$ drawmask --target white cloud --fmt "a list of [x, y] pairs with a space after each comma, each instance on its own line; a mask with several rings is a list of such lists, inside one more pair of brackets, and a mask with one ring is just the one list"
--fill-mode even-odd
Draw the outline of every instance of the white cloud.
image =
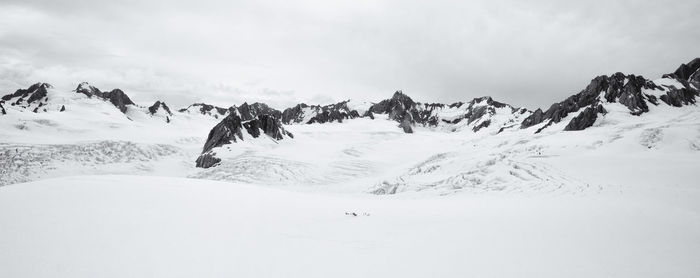
[[0, 5], [0, 85], [6, 90], [5, 84], [27, 84], [42, 80], [70, 87], [85, 79], [101, 87], [130, 88], [143, 100], [159, 98], [184, 103], [203, 100], [234, 104], [244, 101], [270, 101], [282, 106], [299, 102], [334, 101], [350, 98], [377, 100], [388, 97], [396, 89], [402, 89], [417, 100], [449, 102], [490, 95], [503, 101], [532, 108], [543, 106], [579, 91], [596, 75], [622, 71], [656, 77], [695, 57], [700, 36], [691, 35], [699, 23], [700, 2], [680, 1], [672, 5], [651, 1], [526, 1], [196, 1], [112, 1], [105, 3], [84, 0], [62, 1], [24, 0]]

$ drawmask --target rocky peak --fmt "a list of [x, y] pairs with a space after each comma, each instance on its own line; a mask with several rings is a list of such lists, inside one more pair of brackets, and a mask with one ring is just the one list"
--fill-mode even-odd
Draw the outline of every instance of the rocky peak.
[[406, 95], [400, 90], [397, 90], [393, 95], [391, 99], [384, 100], [371, 106], [369, 110], [370, 112], [380, 114], [388, 114], [390, 119], [394, 120], [400, 123], [400, 127], [407, 133], [413, 133], [412, 126], [415, 122], [414, 118], [418, 118], [418, 112], [416, 109], [416, 104], [410, 97]]
[[32, 85], [26, 89], [19, 89], [15, 91], [15, 93], [5, 95], [0, 98], [0, 105], [4, 105], [0, 110], [1, 114], [6, 114], [5, 106], [14, 106], [30, 110], [36, 113], [40, 111], [47, 111], [46, 104], [47, 106], [49, 100], [48, 93], [48, 89], [52, 88], [51, 84], [39, 82]]
[[267, 104], [263, 103], [256, 102], [249, 105], [246, 101], [242, 105], [236, 108], [242, 120], [247, 121], [245, 120], [250, 120], [254, 118], [259, 115], [269, 114], [274, 116], [275, 118], [280, 119], [282, 116], [282, 112], [278, 110], [269, 107]]
[[129, 98], [127, 94], [120, 89], [114, 89], [108, 92], [103, 92], [96, 87], [91, 85], [87, 82], [81, 82], [74, 91], [77, 93], [80, 93], [92, 98], [93, 96], [106, 101], [109, 101], [123, 113], [126, 113], [127, 109], [127, 105], [135, 105], [135, 103]]
[[153, 106], [148, 107], [149, 113], [152, 115], [156, 114], [160, 109], [164, 110], [167, 115], [172, 115], [172, 114], [168, 106], [163, 102], [159, 100], [152, 105]]
[[203, 115], [209, 115], [214, 117], [218, 119], [219, 116], [223, 116], [230, 112], [234, 108], [224, 108], [204, 103], [194, 103], [185, 108], [179, 109], [178, 112], [196, 112]]
[[[341, 102], [322, 106], [318, 105], [309, 105], [302, 103], [290, 108], [285, 109], [281, 114], [282, 122], [286, 124], [299, 123], [307, 124], [335, 122], [341, 122], [347, 119], [351, 119], [363, 117], [357, 110], [353, 110], [348, 107], [348, 101], [343, 101]], [[369, 117], [373, 117], [372, 115], [365, 112], [364, 115], [369, 115]]]
[[[551, 125], [559, 122], [571, 113], [575, 112], [580, 113], [568, 123], [565, 130], [581, 130], [593, 125], [598, 115], [607, 113], [602, 103], [618, 103], [627, 107], [631, 115], [640, 115], [649, 111], [649, 105], [660, 105], [655, 95], [660, 95], [659, 99], [668, 105], [677, 107], [694, 103], [696, 96], [700, 95], [697, 90], [691, 87], [688, 82], [692, 82], [694, 75], [700, 76], [697, 72], [700, 67], [700, 59], [696, 59], [687, 64], [681, 65], [674, 73], [664, 75], [664, 78], [677, 79], [682, 85], [682, 89], [674, 86], [660, 86], [642, 76], [634, 75], [628, 75], [618, 72], [608, 76], [599, 76], [593, 79], [586, 88], [577, 94], [573, 95], [561, 102], [553, 104], [545, 111], [539, 109], [522, 121], [521, 128], [527, 128], [544, 122], [548, 122], [535, 132], [537, 133]], [[657, 92], [652, 94], [647, 92]]]
[[472, 105], [483, 103], [485, 103], [485, 104], [493, 107], [498, 108], [510, 107], [511, 106], [494, 100], [489, 96], [485, 96], [483, 97], [475, 98], [469, 103]]
[[696, 90], [700, 89], [700, 58], [696, 58], [686, 64], [682, 64], [675, 72], [668, 74], [663, 75], [664, 78], [670, 78], [675, 79], [681, 82], [684, 86], [693, 85]]
[[110, 101], [113, 105], [117, 107], [122, 113], [126, 113], [127, 109], [126, 105], [135, 105], [130, 99], [122, 90], [118, 89], [113, 89], [113, 90], [109, 92], [103, 93], [103, 98]]
[[26, 89], [19, 89], [14, 92], [16, 93], [6, 95], [1, 98], [4, 101], [8, 101], [14, 99], [16, 99], [18, 105], [20, 102], [24, 102], [27, 104], [35, 103], [34, 102], [45, 98], [48, 93], [47, 89], [52, 88], [51, 84], [39, 82], [32, 85]]
[[[473, 99], [467, 103], [459, 102], [448, 105], [439, 103], [417, 103], [401, 91], [397, 91], [393, 95], [391, 99], [384, 100], [372, 106], [369, 111], [379, 114], [388, 114], [389, 118], [398, 122], [400, 127], [407, 133], [413, 133], [413, 128], [416, 124], [426, 126], [435, 127], [441, 125], [452, 125], [464, 122], [468, 125], [473, 125], [472, 129], [476, 132], [492, 124], [491, 117], [497, 113], [497, 109], [506, 108], [507, 113], [513, 114], [511, 121], [514, 121], [528, 111], [516, 109], [508, 105], [494, 100], [490, 97], [486, 96]], [[510, 127], [515, 124], [509, 122]]]
[[[642, 89], [647, 89], [660, 88], [652, 82], [647, 80], [640, 76], [628, 75], [619, 72], [609, 76], [599, 76], [593, 79], [586, 88], [577, 94], [573, 95], [561, 102], [552, 104], [549, 109], [543, 112], [541, 109], [536, 110], [533, 114], [522, 121], [521, 128], [526, 128], [548, 121], [548, 124], [536, 131], [538, 132], [554, 123], [558, 123], [570, 113], [576, 112], [583, 108], [589, 107], [594, 107], [602, 101], [601, 94], [606, 102], [617, 102], [626, 106], [632, 114], [638, 115], [648, 111], [648, 107], [645, 101], [645, 97], [642, 92]], [[601, 111], [596, 108], [591, 108], [586, 115], [593, 115], [591, 111]], [[586, 121], [579, 121], [581, 122], [593, 124], [590, 120]], [[579, 123], [578, 128], [587, 128], [580, 125]]]
[[103, 93], [97, 88], [91, 85], [87, 82], [81, 82], [75, 90], [76, 93], [80, 93], [85, 95], [89, 97], [96, 96], [102, 98], [104, 98]]
[[255, 138], [264, 134], [275, 140], [281, 140], [286, 137], [293, 138], [292, 134], [284, 129], [280, 121], [272, 115], [266, 114], [260, 115], [250, 120], [246, 121], [242, 120], [240, 116], [232, 112], [226, 117], [211, 130], [203, 147], [202, 153], [196, 161], [196, 167], [209, 168], [220, 162], [213, 151], [216, 148], [228, 144], [234, 143], [240, 140], [244, 140], [244, 132]]
[[672, 73], [663, 75], [664, 78], [673, 78], [683, 80], [689, 80], [691, 76], [697, 72], [700, 68], [700, 58], [696, 58], [686, 64], [682, 64]]

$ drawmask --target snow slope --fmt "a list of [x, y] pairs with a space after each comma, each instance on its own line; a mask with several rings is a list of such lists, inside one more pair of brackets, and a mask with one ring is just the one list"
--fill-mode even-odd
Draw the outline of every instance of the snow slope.
[[[700, 177], [696, 169], [700, 162], [700, 111], [696, 106], [677, 108], [665, 106], [652, 107], [644, 117], [630, 115], [625, 108], [616, 103], [606, 104], [608, 113], [600, 117], [595, 125], [583, 131], [562, 131], [568, 121], [562, 121], [537, 134], [532, 134], [534, 129], [511, 129], [499, 132], [493, 129], [475, 133], [468, 129], [452, 132], [420, 128], [413, 134], [405, 134], [382, 114], [374, 120], [364, 118], [320, 125], [291, 125], [286, 128], [296, 136], [293, 140], [237, 143], [218, 149], [218, 155], [224, 158], [220, 165], [196, 173], [190, 177], [250, 183], [308, 191], [364, 192], [380, 194], [409, 193], [444, 195], [463, 192], [480, 193], [564, 193], [568, 194], [593, 193], [603, 190], [620, 191], [621, 187], [642, 186], [653, 186], [659, 183], [672, 183], [692, 186]], [[603, 175], [604, 179], [595, 179], [598, 173], [590, 171], [597, 169], [611, 169]], [[633, 171], [639, 168], [654, 171]]]
[[[640, 195], [601, 194], [584, 196], [568, 195], [509, 196], [464, 194], [447, 197], [417, 199], [366, 195], [332, 195], [317, 193], [297, 193], [248, 185], [179, 178], [124, 176], [75, 176], [0, 187], [0, 277], [400, 277], [696, 277], [700, 271], [700, 203], [696, 202], [700, 192], [696, 189], [657, 187], [670, 190], [639, 190]], [[358, 216], [348, 216], [345, 212], [356, 212]]]
[[[7, 114], [0, 117], [0, 186], [46, 178], [71, 175], [106, 174], [180, 175], [194, 170], [192, 158], [198, 156], [207, 133], [218, 121], [212, 117], [199, 114], [178, 113], [167, 116], [170, 122], [166, 122], [166, 116], [159, 110], [152, 116], [147, 108], [128, 104], [125, 114], [109, 102], [95, 97], [91, 98], [79, 93], [61, 91], [48, 88], [48, 104], [41, 106], [48, 108], [46, 112], [34, 113], [28, 110], [13, 106], [7, 106]], [[59, 107], [64, 107], [65, 111], [60, 111]]]

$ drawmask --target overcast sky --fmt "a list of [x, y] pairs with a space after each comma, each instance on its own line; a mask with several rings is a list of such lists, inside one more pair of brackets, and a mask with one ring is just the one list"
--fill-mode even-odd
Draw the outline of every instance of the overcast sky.
[[16, 1], [0, 0], [0, 95], [39, 81], [49, 82], [59, 89], [71, 90], [81, 81], [87, 81], [103, 90], [121, 88], [142, 105], [161, 98], [176, 108], [197, 101], [227, 106], [247, 101], [264, 101], [280, 109], [298, 102], [328, 103], [349, 98], [375, 101], [389, 97], [397, 88], [421, 102], [453, 102], [488, 95], [501, 101], [529, 108], [545, 107], [583, 89], [594, 76], [622, 71], [655, 78], [700, 55], [700, 0], [657, 1], [408, 1], [351, 0], [347, 1], [312, 0], [300, 1], [173, 0], [163, 1], [26, 0]]

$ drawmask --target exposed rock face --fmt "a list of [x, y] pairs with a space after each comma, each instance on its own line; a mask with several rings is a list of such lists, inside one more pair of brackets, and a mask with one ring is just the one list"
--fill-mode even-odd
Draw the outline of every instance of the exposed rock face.
[[26, 89], [19, 89], [14, 92], [16, 93], [6, 95], [1, 98], [4, 101], [9, 102], [11, 99], [15, 105], [27, 104], [26, 105], [37, 103], [46, 103], [41, 101], [46, 99], [48, 92], [46, 90], [53, 87], [47, 83], [37, 83]]
[[348, 101], [339, 102], [339, 103], [322, 106], [318, 105], [309, 105], [302, 103], [290, 108], [284, 110], [281, 115], [282, 122], [286, 124], [299, 123], [308, 124], [317, 123], [340, 122], [349, 119], [360, 118], [361, 116], [359, 112], [348, 107]]
[[659, 105], [660, 101], [671, 106], [679, 107], [696, 103], [696, 97], [700, 96], [696, 84], [700, 84], [700, 58], [697, 58], [687, 64], [682, 64], [674, 73], [662, 75], [664, 78], [677, 80], [682, 86], [668, 85], [660, 86], [642, 76], [626, 75], [618, 72], [610, 76], [598, 76], [581, 92], [553, 105], [547, 111], [537, 110], [522, 122], [521, 128], [527, 128], [547, 121], [537, 132], [560, 121], [571, 113], [581, 111], [566, 125], [565, 130], [581, 130], [591, 126], [596, 119], [598, 114], [606, 114], [605, 110], [601, 104], [605, 102], [610, 103], [619, 103], [627, 107], [632, 115], [640, 115], [649, 111], [650, 105]]
[[[382, 101], [370, 107], [369, 113], [388, 114], [389, 118], [400, 123], [400, 127], [407, 133], [413, 133], [413, 126], [418, 125], [430, 127], [435, 127], [439, 125], [446, 125], [467, 124], [475, 133], [490, 126], [494, 122], [489, 119], [498, 113], [506, 113], [511, 115], [514, 121], [523, 114], [530, 113], [525, 109], [517, 109], [503, 103], [496, 101], [489, 97], [476, 98], [467, 103], [459, 102], [448, 105], [439, 103], [419, 103], [414, 101], [399, 90], [390, 99]], [[515, 123], [506, 123], [512, 125]]]
[[286, 136], [293, 138], [293, 136], [291, 133], [284, 130], [279, 120], [277, 120], [273, 115], [261, 115], [254, 119], [243, 123], [243, 127], [245, 128], [247, 132], [255, 138], [259, 137], [261, 133], [266, 135], [276, 140], [282, 140]]
[[[468, 124], [476, 122], [488, 115], [496, 115], [496, 109], [503, 108], [507, 108], [511, 114], [520, 111], [508, 105], [494, 100], [490, 97], [482, 97], [480, 98], [476, 98], [469, 102], [465, 110], [467, 112], [462, 116], [452, 120], [451, 122], [456, 123], [466, 119]], [[473, 129], [475, 132], [490, 125], [491, 121], [485, 120], [476, 125]], [[465, 104], [460, 102], [450, 105], [451, 108], [460, 108]], [[523, 109], [520, 113], [527, 111]]]
[[391, 99], [384, 100], [379, 103], [372, 105], [369, 110], [371, 113], [382, 114], [389, 114], [389, 119], [394, 120], [400, 123], [399, 127], [400, 127], [407, 133], [412, 133], [413, 131], [412, 125], [414, 124], [416, 118], [420, 119], [421, 118], [417, 109], [416, 108], [416, 104], [410, 97], [406, 95], [400, 90], [395, 92]]
[[198, 113], [204, 115], [208, 115], [218, 119], [220, 116], [224, 116], [231, 112], [234, 108], [224, 108], [211, 105], [203, 103], [194, 103], [185, 108], [179, 109], [178, 112], [185, 113]]
[[[36, 83], [25, 89], [19, 89], [15, 91], [15, 93], [5, 95], [0, 98], [0, 114], [7, 114], [5, 107], [10, 106], [18, 107], [23, 109], [30, 110], [36, 113], [48, 111], [47, 106], [49, 100], [48, 91], [52, 86], [47, 83]], [[57, 107], [52, 109], [58, 109]]]
[[159, 101], [156, 101], [152, 106], [148, 107], [149, 112], [152, 116], [153, 115], [157, 113], [159, 109], [161, 109], [168, 115], [172, 115], [171, 111], [167, 105], [163, 102]]
[[660, 96], [660, 100], [671, 106], [681, 107], [682, 106], [696, 103], [695, 97], [700, 96], [700, 58], [696, 58], [687, 64], [683, 64], [673, 73], [664, 75], [664, 78], [669, 78], [677, 80], [681, 84], [681, 88], [674, 86], [663, 86], [669, 91], [664, 95]]
[[690, 88], [669, 88], [668, 92], [664, 95], [660, 96], [661, 101], [662, 101], [669, 105], [677, 107], [682, 107], [682, 106], [696, 103], [695, 97], [699, 96], [698, 91]]
[[285, 109], [282, 113], [281, 121], [285, 124], [298, 123], [302, 123], [302, 122], [304, 118], [304, 109], [310, 107], [306, 104], [304, 102], [293, 107]]
[[684, 81], [694, 85], [695, 89], [700, 89], [700, 58], [696, 58], [687, 64], [683, 64], [673, 73], [664, 75], [663, 78], [669, 78], [676, 79], [682, 82]]
[[490, 120], [487, 120], [483, 121], [472, 129], [474, 130], [472, 131], [477, 132], [483, 128], [484, 128], [488, 127], [491, 123], [491, 121]]
[[91, 98], [96, 97], [104, 100], [109, 101], [123, 113], [126, 113], [127, 109], [127, 105], [135, 105], [135, 103], [130, 99], [126, 93], [119, 89], [114, 89], [109, 92], [103, 92], [86, 82], [81, 82], [75, 90], [76, 93], [80, 93], [85, 95]]
[[343, 120], [349, 119], [360, 118], [359, 112], [355, 110], [351, 110], [347, 105], [347, 101], [321, 107], [320, 108], [320, 113], [318, 113], [307, 122], [310, 123], [316, 123], [339, 122], [343, 122]]
[[234, 142], [238, 140], [242, 140], [242, 126], [241, 119], [236, 115], [232, 114], [226, 117], [211, 130], [204, 145], [202, 153], [206, 153], [217, 147]]
[[85, 95], [89, 97], [91, 97], [95, 96], [100, 98], [104, 98], [104, 96], [102, 92], [97, 88], [93, 86], [86, 82], [81, 82], [75, 90], [76, 93], [80, 93]]
[[516, 109], [506, 104], [495, 101], [489, 97], [477, 98], [467, 103], [459, 102], [448, 105], [439, 103], [422, 103], [416, 102], [400, 90], [395, 92], [391, 98], [369, 106], [367, 110], [358, 111], [349, 107], [350, 100], [324, 106], [316, 105], [309, 105], [302, 103], [290, 108], [285, 109], [282, 113], [282, 120], [283, 124], [302, 123], [317, 123], [342, 122], [347, 119], [363, 117], [374, 119], [376, 114], [382, 114], [387, 115], [389, 119], [398, 122], [398, 127], [407, 133], [413, 133], [416, 125], [431, 127], [448, 124], [457, 124], [463, 121], [469, 125], [473, 125], [471, 129], [478, 131], [489, 126], [494, 123], [489, 118], [498, 113], [506, 113], [515, 115], [530, 114], [527, 109]]
[[209, 168], [216, 165], [221, 162], [220, 158], [215, 157], [215, 153], [204, 153], [197, 158], [196, 163], [196, 167], [203, 168]]
[[406, 95], [400, 90], [395, 92], [391, 99], [384, 100], [379, 103], [375, 104], [370, 107], [369, 111], [376, 114], [389, 114], [389, 118], [397, 121], [401, 123], [407, 118], [413, 124], [413, 118], [418, 118], [417, 111], [415, 108], [416, 104], [410, 97]]
[[267, 105], [263, 103], [259, 103], [257, 102], [249, 105], [246, 101], [239, 107], [233, 107], [231, 108], [237, 110], [242, 120], [246, 121], [251, 120], [260, 115], [271, 115], [277, 119], [281, 119], [283, 113], [278, 110], [271, 108]]
[[254, 138], [264, 134], [276, 140], [282, 140], [285, 136], [293, 138], [293, 135], [282, 128], [280, 121], [271, 115], [260, 115], [253, 119], [244, 122], [238, 114], [229, 114], [211, 130], [203, 147], [202, 154], [197, 160], [197, 167], [207, 168], [219, 162], [218, 158], [214, 157], [213, 149], [224, 145], [233, 143], [244, 139], [243, 132], [245, 132]]
[[538, 108], [538, 109], [534, 111], [531, 115], [523, 120], [522, 125], [521, 123], [522, 128], [526, 128], [541, 123], [546, 119], [544, 113], [541, 109]]
[[225, 108], [203, 103], [196, 103], [184, 108], [178, 110], [178, 112], [191, 113], [198, 113], [204, 115], [208, 115], [218, 119], [220, 117], [225, 117], [232, 113], [237, 115], [244, 121], [251, 120], [260, 115], [271, 115], [278, 119], [282, 116], [282, 112], [270, 107], [263, 103], [257, 103], [249, 104], [246, 102], [239, 106], [232, 106], [228, 108]]
[[598, 114], [603, 114], [607, 113], [601, 104], [586, 107], [583, 112], [582, 112], [571, 120], [564, 130], [569, 131], [579, 130], [583, 130], [591, 126], [595, 123]]
[[543, 112], [539, 109], [523, 121], [520, 128], [527, 128], [541, 123], [545, 121], [549, 121], [547, 126], [553, 123], [558, 123], [570, 113], [578, 111], [582, 108], [598, 104], [602, 100], [609, 102], [617, 102], [624, 105], [629, 109], [631, 114], [637, 115], [649, 111], [646, 101], [650, 97], [643, 95], [643, 89], [663, 89], [651, 81], [647, 80], [641, 76], [629, 75], [625, 76], [624, 74], [618, 72], [610, 76], [599, 76], [593, 79], [589, 85], [581, 92], [572, 96], [561, 102], [553, 104], [547, 111]]
[[122, 90], [118, 89], [115, 89], [111, 91], [103, 94], [105, 99], [109, 100], [109, 101], [123, 113], [126, 113], [127, 109], [126, 105], [135, 105], [130, 99]]

